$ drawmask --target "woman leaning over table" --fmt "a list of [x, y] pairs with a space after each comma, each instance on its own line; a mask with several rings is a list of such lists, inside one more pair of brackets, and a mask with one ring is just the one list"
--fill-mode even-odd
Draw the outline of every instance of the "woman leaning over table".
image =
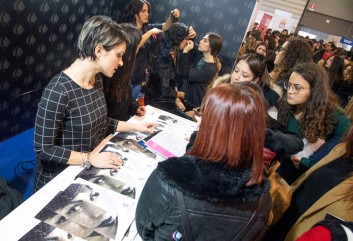
[[126, 35], [116, 23], [106, 16], [94, 16], [85, 22], [78, 39], [78, 57], [68, 68], [54, 76], [45, 89], [39, 102], [34, 131], [34, 147], [37, 158], [34, 181], [34, 191], [38, 190], [70, 165], [91, 165], [101, 168], [117, 168], [122, 164], [118, 156], [108, 152], [98, 153], [99, 148], [95, 148], [100, 144], [104, 144], [103, 139], [108, 135], [117, 131], [149, 131], [152, 125], [148, 123], [133, 124], [108, 118], [106, 104], [104, 96], [101, 74], [111, 77], [118, 68], [123, 64], [122, 60], [128, 40]]
[[285, 159], [281, 161], [279, 172], [284, 179], [290, 184], [294, 181], [305, 171], [315, 164], [326, 155], [330, 152], [332, 148], [340, 142], [343, 135], [349, 127], [349, 120], [340, 107], [339, 107], [337, 99], [330, 88], [326, 71], [319, 65], [312, 63], [306, 63], [298, 65], [292, 69], [292, 73], [287, 84], [285, 82], [284, 86], [287, 91], [286, 100], [282, 101], [279, 110], [278, 121], [292, 131], [299, 134], [304, 140], [305, 145], [304, 151]]

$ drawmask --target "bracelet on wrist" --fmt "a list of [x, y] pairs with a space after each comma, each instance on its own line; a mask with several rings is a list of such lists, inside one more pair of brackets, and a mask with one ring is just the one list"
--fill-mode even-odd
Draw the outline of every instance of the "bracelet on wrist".
[[[82, 167], [86, 169], [87, 169], [87, 170], [91, 168], [90, 157], [90, 152], [84, 153], [85, 152], [81, 152], [82, 162], [83, 160]], [[86, 157], [84, 157], [85, 155], [86, 153]]]

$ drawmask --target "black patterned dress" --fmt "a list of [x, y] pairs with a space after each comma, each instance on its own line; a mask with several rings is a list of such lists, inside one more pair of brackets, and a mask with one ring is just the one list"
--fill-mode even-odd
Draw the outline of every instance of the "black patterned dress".
[[101, 76], [97, 75], [93, 89], [83, 89], [69, 77], [65, 73], [61, 72], [52, 79], [44, 90], [40, 101], [38, 107], [34, 130], [34, 148], [37, 159], [34, 177], [34, 191], [38, 190], [51, 180], [67, 167], [67, 163], [72, 151], [85, 152], [92, 151], [108, 134], [113, 133], [119, 121], [107, 118], [107, 113], [106, 102], [104, 96]]

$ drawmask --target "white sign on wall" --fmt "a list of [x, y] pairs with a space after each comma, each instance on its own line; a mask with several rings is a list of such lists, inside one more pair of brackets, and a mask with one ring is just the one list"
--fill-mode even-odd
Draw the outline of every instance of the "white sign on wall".
[[270, 23], [269, 28], [271, 28], [273, 30], [277, 30], [281, 32], [283, 29], [287, 29], [290, 33], [294, 25], [295, 21], [296, 20], [290, 17], [287, 17], [279, 15], [274, 15]]

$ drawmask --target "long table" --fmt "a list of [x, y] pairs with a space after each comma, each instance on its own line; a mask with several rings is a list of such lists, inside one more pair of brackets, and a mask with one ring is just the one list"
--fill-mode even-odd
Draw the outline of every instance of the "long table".
[[[79, 166], [68, 166], [65, 170], [37, 192], [30, 197], [21, 205], [0, 221], [0, 240], [12, 241], [13, 240], [18, 240], [41, 221], [35, 218], [35, 217], [57, 194], [72, 183], [75, 178], [83, 169]], [[178, 132], [182, 132], [180, 129], [181, 126], [185, 126], [185, 132], [187, 136], [198, 127], [195, 123], [182, 118], [160, 110], [151, 106], [147, 106], [147, 112], [146, 116], [142, 117], [135, 116], [128, 121], [134, 122], [151, 121], [155, 122], [155, 115], [164, 115], [171, 116], [175, 122], [178, 121]], [[133, 233], [137, 231], [132, 227], [132, 231], [122, 240], [139, 240], [140, 238]], [[166, 125], [172, 125], [165, 120], [159, 122], [162, 123], [166, 123]], [[158, 161], [164, 160], [164, 157], [158, 156]], [[171, 130], [175, 132], [172, 127]]]

